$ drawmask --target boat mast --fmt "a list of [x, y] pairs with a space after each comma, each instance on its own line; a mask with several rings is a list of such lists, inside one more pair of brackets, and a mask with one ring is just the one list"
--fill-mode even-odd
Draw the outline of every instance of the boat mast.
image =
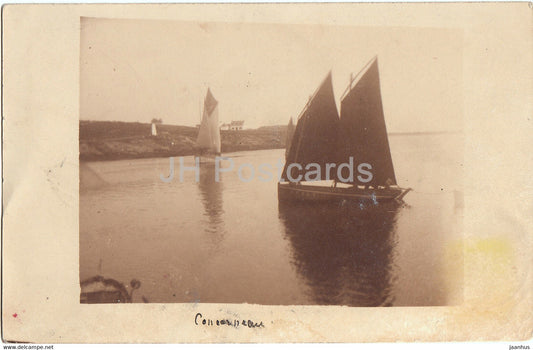
[[341, 99], [340, 97], [341, 101], [350, 90], [351, 92], [353, 82], [355, 81], [362, 76], [362, 75], [373, 62], [377, 59], [377, 55], [375, 55], [358, 73], [355, 77], [352, 78], [353, 73], [350, 73], [350, 82], [347, 87], [341, 95]]

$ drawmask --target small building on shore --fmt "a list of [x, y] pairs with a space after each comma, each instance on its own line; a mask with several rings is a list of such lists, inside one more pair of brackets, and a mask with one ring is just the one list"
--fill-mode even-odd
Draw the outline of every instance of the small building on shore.
[[220, 129], [223, 130], [232, 130], [234, 131], [243, 129], [244, 121], [240, 120], [242, 121], [231, 121], [231, 123], [225, 123], [221, 125]]

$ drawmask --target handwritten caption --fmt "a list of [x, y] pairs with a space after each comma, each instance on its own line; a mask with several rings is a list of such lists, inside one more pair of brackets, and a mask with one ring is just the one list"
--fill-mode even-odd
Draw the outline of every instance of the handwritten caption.
[[213, 319], [205, 318], [201, 313], [197, 313], [194, 318], [195, 325], [200, 326], [230, 326], [236, 328], [242, 327], [253, 328], [263, 328], [265, 327], [262, 321], [257, 322], [252, 320], [224, 319]]

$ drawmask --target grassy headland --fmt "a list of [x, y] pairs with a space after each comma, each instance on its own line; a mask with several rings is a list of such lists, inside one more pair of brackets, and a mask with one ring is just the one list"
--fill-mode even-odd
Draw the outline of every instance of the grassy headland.
[[[198, 128], [192, 127], [161, 124], [157, 126], [157, 136], [151, 136], [151, 123], [92, 121], [80, 121], [79, 128], [79, 156], [81, 161], [111, 160], [141, 158], [158, 157], [185, 156], [194, 154]], [[285, 148], [286, 126], [270, 126], [251, 130], [229, 131], [221, 130], [221, 143], [222, 153], [249, 150], [272, 149]]]

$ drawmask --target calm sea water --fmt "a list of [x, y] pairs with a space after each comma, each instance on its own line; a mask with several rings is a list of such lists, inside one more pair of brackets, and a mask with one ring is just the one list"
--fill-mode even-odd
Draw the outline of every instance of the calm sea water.
[[[395, 135], [390, 137], [391, 150], [399, 185], [413, 188], [402, 207], [342, 207], [278, 206], [276, 181], [260, 181], [257, 173], [259, 164], [270, 164], [274, 169], [279, 159], [284, 159], [284, 150], [272, 150], [231, 153], [235, 170], [223, 173], [219, 182], [215, 182], [213, 165], [201, 165], [199, 182], [192, 171], [186, 172], [183, 181], [179, 180], [179, 160], [175, 159], [175, 178], [169, 183], [161, 182], [159, 174], [169, 175], [169, 158], [80, 163], [80, 280], [99, 275], [120, 281], [129, 287], [129, 280], [138, 279], [142, 286], [133, 293], [133, 302], [169, 302], [242, 303], [285, 305], [414, 306], [459, 304], [462, 299], [462, 255], [461, 250], [462, 196], [462, 138], [458, 135]], [[244, 163], [250, 164], [242, 174], [251, 177], [251, 169], [255, 168], [255, 177], [247, 183], [239, 179], [237, 168]], [[193, 158], [185, 156], [185, 166], [193, 166]]]

